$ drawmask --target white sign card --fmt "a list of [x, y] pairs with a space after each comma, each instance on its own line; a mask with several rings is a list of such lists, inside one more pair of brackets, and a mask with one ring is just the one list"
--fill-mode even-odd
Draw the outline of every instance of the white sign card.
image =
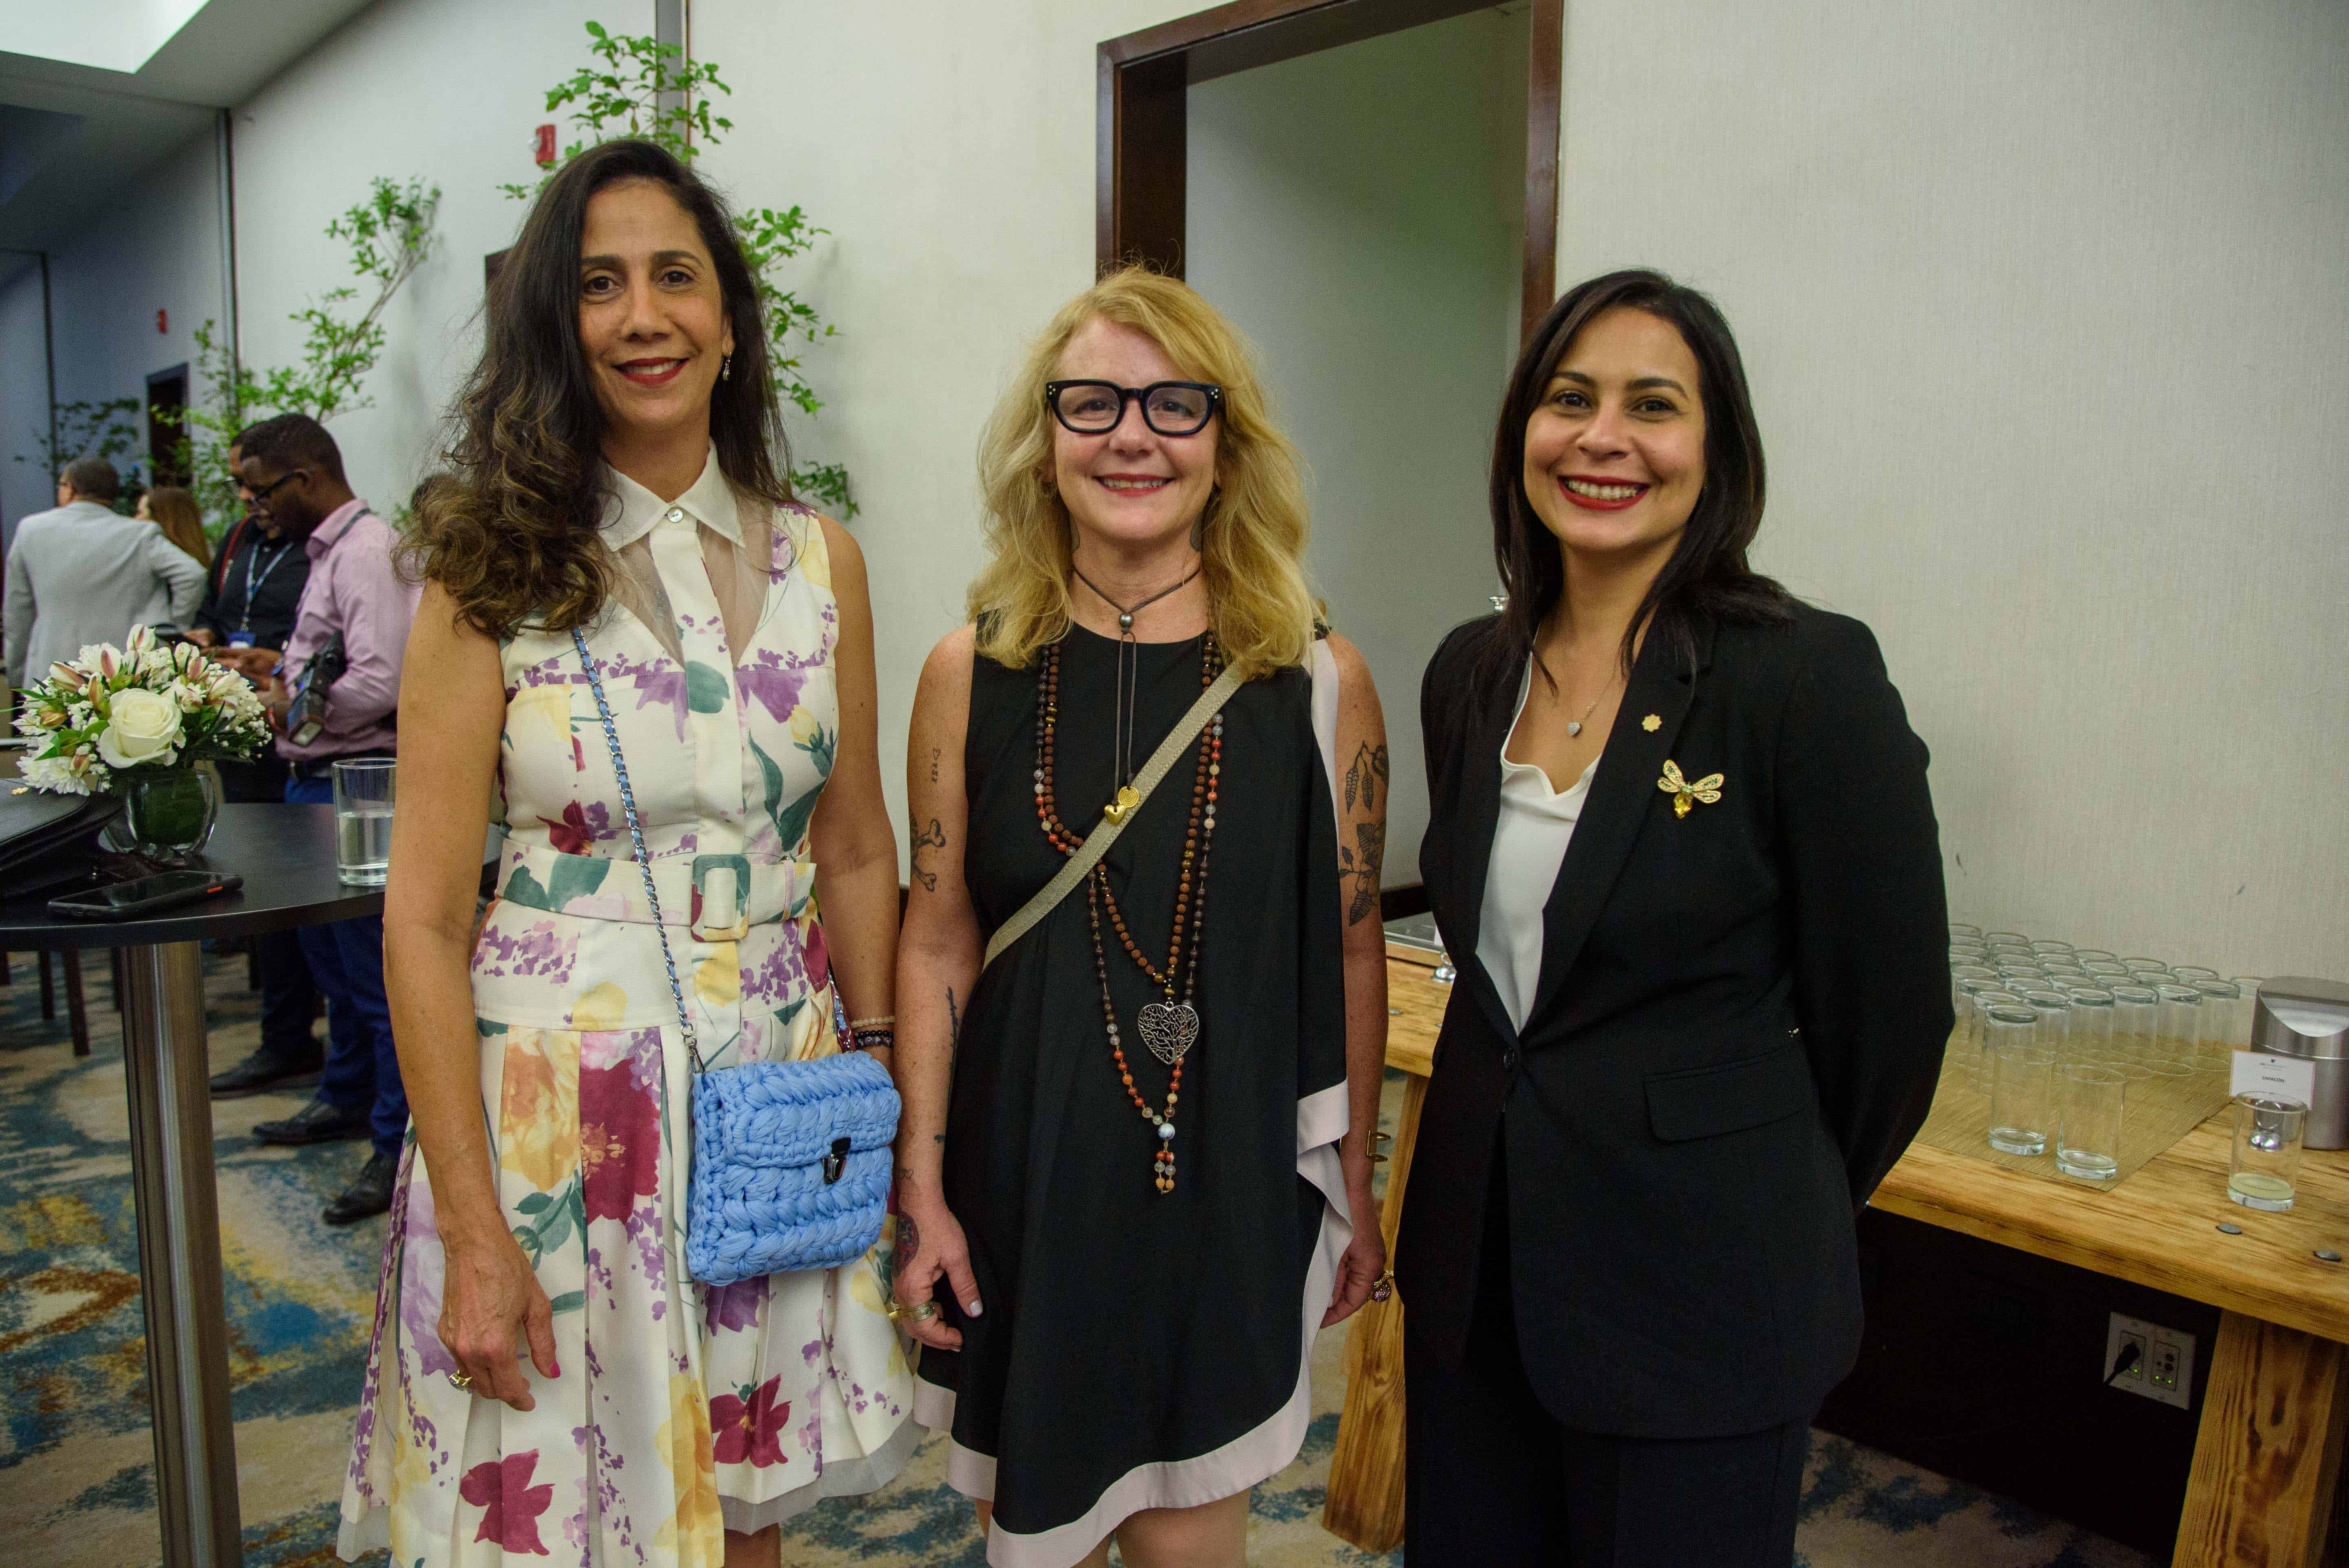
[[2313, 1104], [2315, 1062], [2310, 1058], [2240, 1050], [2232, 1052], [2230, 1094], [2252, 1094], [2294, 1100], [2305, 1107]]

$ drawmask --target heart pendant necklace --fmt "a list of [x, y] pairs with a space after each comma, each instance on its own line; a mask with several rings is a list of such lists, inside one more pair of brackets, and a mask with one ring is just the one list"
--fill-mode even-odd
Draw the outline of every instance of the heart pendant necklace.
[[[1211, 719], [1200, 739], [1165, 966], [1161, 971], [1137, 945], [1111, 887], [1107, 866], [1097, 862], [1086, 878], [1089, 928], [1106, 1031], [1122, 1088], [1154, 1131], [1154, 1186], [1164, 1196], [1175, 1189], [1176, 1159], [1173, 1146], [1185, 1058], [1199, 1039], [1203, 1025], [1195, 999], [1203, 936], [1207, 874], [1217, 807], [1224, 729], [1221, 713]], [[1122, 948], [1161, 991], [1163, 999], [1143, 1006], [1133, 1026], [1151, 1055], [1172, 1071], [1162, 1109], [1152, 1105], [1137, 1086], [1111, 990], [1101, 919], [1105, 909]], [[1065, 855], [1075, 852], [1082, 839], [1058, 819], [1053, 785], [1060, 644], [1049, 646], [1040, 663], [1037, 764], [1034, 779], [1039, 817], [1048, 840]], [[1213, 632], [1204, 639], [1201, 689], [1212, 685], [1223, 665]], [[1141, 802], [1120, 802], [1123, 813], [1131, 813]]]

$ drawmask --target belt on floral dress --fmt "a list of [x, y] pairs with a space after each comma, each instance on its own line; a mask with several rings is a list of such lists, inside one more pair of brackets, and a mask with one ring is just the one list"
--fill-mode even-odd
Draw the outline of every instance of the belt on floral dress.
[[[755, 925], [806, 914], [814, 887], [815, 865], [811, 861], [752, 859], [740, 853], [656, 856], [649, 864], [665, 926], [686, 927], [696, 941], [740, 941]], [[509, 838], [502, 856], [497, 896], [522, 906], [590, 918], [650, 924], [654, 919], [637, 868], [626, 858], [574, 855]]]

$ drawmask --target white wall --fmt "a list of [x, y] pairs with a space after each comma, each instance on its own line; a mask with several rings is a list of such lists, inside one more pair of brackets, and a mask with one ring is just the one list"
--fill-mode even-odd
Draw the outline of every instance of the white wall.
[[54, 492], [40, 454], [49, 414], [40, 272], [36, 263], [28, 265], [0, 292], [0, 554], [13, 538], [15, 524], [24, 516], [54, 504]]
[[[94, 216], [88, 227], [49, 257], [51, 305], [56, 338], [56, 392], [59, 403], [140, 398], [134, 450], [113, 459], [119, 468], [146, 467], [146, 376], [194, 359], [192, 332], [201, 320], [222, 315], [223, 302], [217, 149], [208, 130], [191, 139]], [[46, 432], [48, 418], [38, 268], [28, 266], [0, 298], [0, 511], [9, 539], [19, 517], [54, 505], [53, 477], [45, 474], [36, 431]], [[157, 311], [166, 312], [167, 331], [157, 331]]]
[[[224, 315], [218, 149], [212, 131], [188, 139], [51, 259], [51, 296], [57, 343], [57, 396], [60, 403], [129, 397], [142, 399], [135, 451], [114, 459], [119, 468], [146, 461], [146, 376], [195, 361], [194, 330], [202, 321]], [[166, 330], [158, 330], [158, 310], [165, 313]]]
[[1308, 562], [1336, 627], [1361, 646], [1386, 709], [1392, 763], [1385, 881], [1414, 883], [1427, 808], [1418, 717], [1420, 672], [1450, 626], [1486, 611], [1495, 583], [1485, 500], [1495, 407], [1516, 349], [1528, 20], [1521, 7], [1513, 15], [1488, 10], [1200, 84], [1189, 89], [1185, 278], [1252, 337], [1278, 418], [1306, 456], [1314, 525]]
[[[529, 145], [533, 128], [554, 119], [544, 108], [544, 89], [590, 61], [583, 23], [592, 18], [620, 33], [653, 32], [653, 0], [536, 0], [527, 5], [489, 5], [460, 0], [379, 0], [271, 83], [234, 114], [242, 345], [246, 362], [262, 366], [296, 362], [303, 332], [287, 315], [326, 290], [349, 283], [371, 299], [372, 284], [351, 276], [348, 247], [323, 233], [329, 220], [367, 196], [372, 178], [422, 176], [441, 188], [438, 248], [386, 310], [387, 350], [363, 387], [376, 406], [329, 421], [355, 490], [384, 509], [403, 503], [436, 450], [440, 416], [478, 353], [484, 256], [510, 244], [526, 207], [497, 191], [499, 182], [535, 182]], [[574, 138], [568, 122], [556, 121], [564, 143]]]
[[1739, 333], [1771, 458], [1771, 502], [1758, 562], [1805, 596], [1869, 621], [1929, 743], [1955, 917], [2249, 973], [2349, 974], [2349, 722], [2348, 538], [2349, 397], [2349, 9], [2282, 0], [1970, 0], [1756, 7], [1729, 0], [1578, 0], [1568, 9], [1559, 283], [1626, 263], [1656, 264], [1713, 293]]
[[1198, 9], [1197, 0], [997, 0], [984, 6], [930, 0], [847, 6], [829, 0], [703, 0], [692, 8], [692, 46], [736, 88], [722, 106], [736, 129], [702, 163], [740, 205], [802, 206], [832, 232], [792, 274], [841, 335], [807, 356], [813, 382], [831, 403], [815, 421], [792, 421], [800, 450], [849, 465], [864, 512], [853, 526], [870, 561], [878, 645], [882, 761], [894, 818], [902, 825], [905, 728], [921, 662], [936, 639], [962, 620], [963, 591], [982, 562], [975, 467], [978, 435], [1026, 344], [1061, 304], [1092, 282], [1095, 54], [1098, 42]]

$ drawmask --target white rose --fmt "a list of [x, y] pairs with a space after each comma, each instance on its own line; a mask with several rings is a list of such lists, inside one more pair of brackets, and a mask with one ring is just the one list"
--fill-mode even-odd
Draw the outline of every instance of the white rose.
[[178, 706], [166, 696], [140, 688], [129, 688], [113, 695], [108, 723], [97, 738], [101, 758], [111, 768], [122, 768], [150, 761], [169, 763], [181, 737], [181, 717]]

